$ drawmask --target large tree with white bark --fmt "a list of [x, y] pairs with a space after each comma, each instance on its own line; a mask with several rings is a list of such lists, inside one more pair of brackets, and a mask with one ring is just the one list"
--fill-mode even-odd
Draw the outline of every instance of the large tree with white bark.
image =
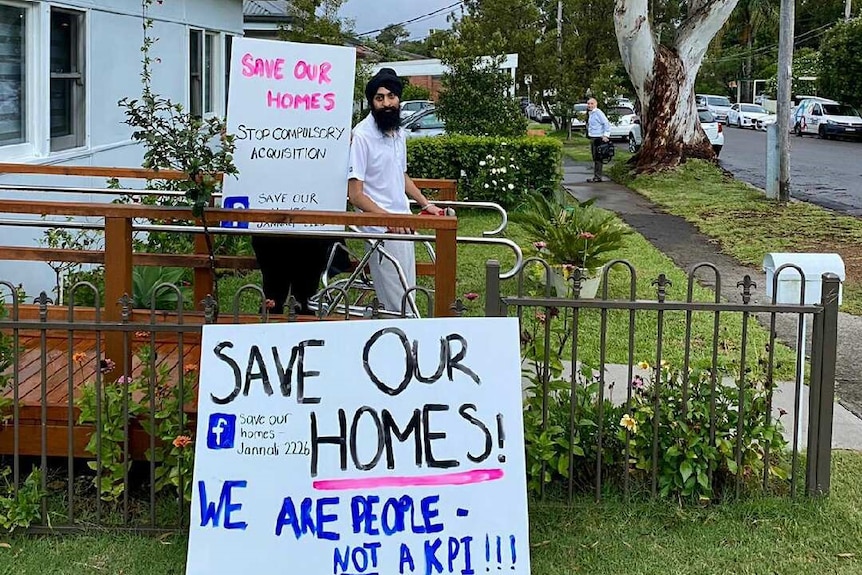
[[634, 161], [637, 170], [643, 172], [676, 165], [689, 158], [713, 159], [714, 154], [699, 121], [696, 107], [694, 86], [697, 75], [711, 41], [728, 19], [738, 0], [693, 0], [682, 4], [683, 11], [674, 23], [672, 33], [657, 34], [652, 23], [650, 8], [656, 4], [651, 0], [616, 0], [614, 15], [615, 30], [622, 60], [640, 101], [643, 144]]

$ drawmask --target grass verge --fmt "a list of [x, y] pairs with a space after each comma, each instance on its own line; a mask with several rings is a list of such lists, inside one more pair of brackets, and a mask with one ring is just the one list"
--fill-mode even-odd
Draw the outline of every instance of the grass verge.
[[[862, 572], [862, 453], [835, 452], [832, 463], [832, 491], [829, 497], [820, 499], [758, 498], [706, 508], [683, 508], [668, 502], [606, 500], [598, 504], [588, 498], [576, 499], [571, 506], [555, 500], [531, 501], [529, 511], [531, 534], [531, 572], [535, 575], [570, 575], [586, 573], [593, 575], [767, 575], [856, 574]], [[188, 537], [184, 534], [151, 537], [94, 532], [90, 534], [61, 537], [38, 537], [19, 534], [3, 538], [0, 544], [0, 575], [90, 575], [101, 573], [116, 575], [183, 575]]]
[[807, 202], [793, 201], [785, 205], [765, 198], [762, 192], [726, 175], [717, 167], [707, 162], [695, 160], [686, 163], [677, 169], [657, 174], [626, 178], [623, 165], [611, 172], [619, 180], [671, 213], [682, 217], [696, 226], [703, 233], [719, 241], [722, 250], [744, 264], [760, 267], [766, 254], [772, 252], [801, 252], [838, 253], [844, 261], [846, 270], [842, 311], [858, 315], [862, 314], [862, 220], [834, 212]]

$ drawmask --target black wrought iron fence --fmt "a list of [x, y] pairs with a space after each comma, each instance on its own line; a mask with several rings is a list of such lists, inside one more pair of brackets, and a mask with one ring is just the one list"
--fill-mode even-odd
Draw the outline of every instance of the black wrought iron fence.
[[[828, 492], [837, 327], [838, 278], [828, 274], [822, 277], [822, 301], [796, 305], [751, 303], [752, 278], [739, 281], [743, 303], [695, 300], [695, 276], [711, 270], [718, 294], [722, 278], [715, 267], [704, 263], [691, 271], [684, 301], [669, 301], [670, 281], [663, 275], [653, 281], [655, 299], [638, 299], [636, 272], [631, 264], [619, 260], [604, 267], [598, 297], [588, 298], [580, 293], [584, 278], [574, 269], [567, 281], [572, 293], [552, 296], [551, 266], [531, 259], [510, 282], [493, 260], [487, 264], [485, 314], [490, 317], [516, 313], [521, 320], [526, 443], [530, 488], [540, 495], [560, 485], [570, 498], [579, 492], [593, 493], [597, 499], [615, 488], [623, 493], [712, 500], [754, 489], [795, 496], [800, 485], [811, 495]], [[152, 297], [167, 289], [177, 294], [177, 310], [134, 310], [128, 297], [121, 300], [121, 322], [105, 322], [95, 286], [83, 283], [73, 289], [94, 291], [95, 307], [55, 306], [44, 293], [32, 304], [24, 303], [11, 283], [0, 281], [0, 297], [5, 303], [0, 314], [0, 383], [5, 384], [0, 404], [6, 419], [0, 434], [0, 456], [8, 470], [9, 492], [31, 511], [31, 529], [59, 531], [95, 526], [146, 531], [183, 528], [188, 523], [193, 457], [197, 374], [202, 326], [216, 321], [217, 302], [208, 297], [198, 313], [184, 311], [183, 290], [167, 283], [157, 287]], [[300, 317], [290, 304], [284, 317], [270, 318], [261, 288], [247, 285], [235, 295], [233, 317], [222, 314], [220, 321], [252, 322], [350, 319], [346, 294], [332, 288], [320, 297], [316, 317]], [[807, 409], [802, 405], [805, 351], [789, 349], [776, 340], [775, 320], [779, 316], [813, 317]], [[249, 292], [260, 299], [259, 316], [240, 314], [241, 297]], [[121, 357], [104, 357], [106, 338], [121, 338]], [[366, 317], [381, 316], [373, 300], [366, 306]], [[754, 319], [756, 314], [767, 317], [765, 330]], [[807, 441], [803, 450], [803, 420], [807, 422]], [[423, 288], [416, 288], [417, 297], [431, 297]], [[466, 310], [458, 301], [452, 307], [460, 314]], [[528, 271], [541, 265], [539, 278]]]
[[[555, 295], [553, 276], [561, 272], [539, 259], [526, 260], [512, 286], [501, 282], [498, 263], [489, 261], [486, 276], [486, 316], [516, 315], [521, 319], [525, 398], [525, 434], [530, 487], [542, 496], [550, 486], [563, 485], [570, 499], [578, 492], [593, 492], [597, 500], [614, 487], [627, 496], [637, 493], [693, 500], [714, 500], [756, 491], [795, 496], [803, 480], [800, 460], [804, 454], [806, 494], [828, 493], [837, 335], [838, 277], [827, 273], [822, 278], [822, 300], [805, 303], [805, 275], [797, 266], [785, 265], [775, 271], [772, 293], [777, 295], [779, 276], [790, 268], [802, 276], [799, 305], [751, 303], [755, 282], [747, 275], [738, 282], [742, 303], [720, 301], [722, 278], [716, 266], [704, 262], [690, 271], [683, 301], [669, 301], [670, 280], [663, 274], [651, 282], [655, 296], [639, 300], [636, 271], [630, 263], [618, 259], [601, 270], [601, 291], [594, 297], [581, 294], [587, 278], [580, 269], [568, 269], [568, 293]], [[797, 320], [797, 341], [803, 341], [804, 318], [814, 318], [810, 362], [801, 346], [792, 349], [776, 339], [776, 319], [786, 315]], [[710, 301], [695, 301], [696, 276], [708, 271], [716, 291]], [[807, 395], [802, 391], [806, 369], [809, 373]], [[807, 421], [806, 442], [801, 435]]]

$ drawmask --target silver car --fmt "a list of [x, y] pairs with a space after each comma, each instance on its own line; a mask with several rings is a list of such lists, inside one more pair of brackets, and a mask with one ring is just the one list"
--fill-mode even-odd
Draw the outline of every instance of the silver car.
[[430, 108], [417, 113], [402, 121], [402, 125], [407, 139], [436, 136], [445, 134], [445, 123], [437, 116], [435, 108]]

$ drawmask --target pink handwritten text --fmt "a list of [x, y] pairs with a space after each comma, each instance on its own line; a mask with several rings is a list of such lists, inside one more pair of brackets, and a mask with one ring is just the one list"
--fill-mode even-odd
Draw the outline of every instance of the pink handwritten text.
[[299, 80], [303, 80], [316, 81], [320, 84], [330, 84], [331, 80], [328, 74], [332, 69], [332, 65], [328, 62], [324, 62], [320, 64], [311, 64], [299, 59], [294, 68], [294, 77]]
[[274, 92], [268, 89], [267, 94], [267, 106], [271, 108], [300, 110], [298, 109], [311, 110], [317, 110], [322, 109], [326, 111], [330, 111], [334, 109], [336, 105], [335, 93], [292, 94], [287, 92]]
[[262, 77], [279, 80], [284, 79], [283, 68], [285, 61], [283, 58], [270, 59], [256, 58], [251, 53], [246, 53], [242, 59], [242, 72], [245, 77]]

